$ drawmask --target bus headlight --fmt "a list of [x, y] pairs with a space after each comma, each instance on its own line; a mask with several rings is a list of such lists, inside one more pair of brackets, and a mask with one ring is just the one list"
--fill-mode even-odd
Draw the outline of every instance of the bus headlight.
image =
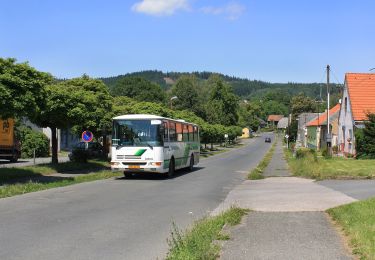
[[154, 166], [160, 167], [162, 164], [162, 162], [151, 162], [151, 165]]

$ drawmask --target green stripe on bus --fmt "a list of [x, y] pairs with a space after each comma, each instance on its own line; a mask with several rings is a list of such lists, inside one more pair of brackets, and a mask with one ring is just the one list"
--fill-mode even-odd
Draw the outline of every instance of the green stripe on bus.
[[144, 154], [143, 153], [148, 149], [139, 149], [139, 151], [138, 149], [134, 155], [136, 156], [140, 156]]

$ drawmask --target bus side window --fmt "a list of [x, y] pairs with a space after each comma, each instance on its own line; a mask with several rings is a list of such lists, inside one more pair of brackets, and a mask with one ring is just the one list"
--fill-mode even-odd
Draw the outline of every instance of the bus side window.
[[182, 142], [183, 138], [181, 137], [183, 137], [182, 133], [183, 134], [182, 128], [182, 124], [180, 123], [176, 123], [176, 128], [177, 140], [178, 142]]
[[175, 142], [177, 141], [176, 134], [176, 124], [172, 122], [169, 122], [169, 132], [170, 142]]
[[187, 124], [183, 124], [183, 140], [184, 142], [188, 142], [189, 141], [189, 137], [188, 126]]
[[169, 142], [168, 129], [168, 122], [163, 122], [164, 134], [164, 142]]
[[193, 126], [192, 125], [188, 125], [188, 129], [189, 141], [195, 141], [194, 134]]
[[196, 126], [194, 126], [194, 139], [195, 141], [199, 141], [199, 136], [198, 127]]

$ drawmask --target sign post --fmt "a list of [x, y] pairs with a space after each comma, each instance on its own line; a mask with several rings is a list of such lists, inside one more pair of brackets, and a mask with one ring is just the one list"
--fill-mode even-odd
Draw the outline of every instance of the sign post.
[[285, 137], [287, 141], [287, 149], [289, 149], [289, 135], [287, 134], [286, 133]]
[[83, 132], [81, 138], [82, 136], [82, 141], [85, 142], [86, 145], [85, 146], [86, 151], [88, 148], [88, 143], [92, 141], [94, 136], [93, 136], [92, 132], [91, 132], [87, 130]]

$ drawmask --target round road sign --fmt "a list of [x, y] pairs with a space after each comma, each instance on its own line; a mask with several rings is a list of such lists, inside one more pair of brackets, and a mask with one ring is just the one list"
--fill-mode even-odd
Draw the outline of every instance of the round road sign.
[[93, 136], [92, 132], [88, 131], [84, 131], [82, 134], [82, 140], [85, 142], [91, 142], [93, 140]]

